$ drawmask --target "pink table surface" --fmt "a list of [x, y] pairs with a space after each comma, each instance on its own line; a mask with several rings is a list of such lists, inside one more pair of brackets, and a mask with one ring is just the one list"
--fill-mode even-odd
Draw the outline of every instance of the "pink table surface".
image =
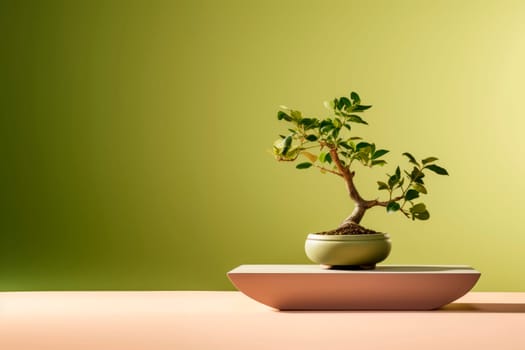
[[279, 312], [258, 303], [238, 292], [202, 292], [175, 291], [167, 292], [0, 292], [0, 350], [34, 349], [42, 350], [81, 349], [172, 349], [176, 350], [197, 349], [375, 349], [525, 349], [525, 293], [471, 293], [438, 311], [389, 311]]

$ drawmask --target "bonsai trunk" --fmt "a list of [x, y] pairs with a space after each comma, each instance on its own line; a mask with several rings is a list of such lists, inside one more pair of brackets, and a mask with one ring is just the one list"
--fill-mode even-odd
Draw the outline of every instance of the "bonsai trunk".
[[330, 149], [330, 154], [332, 159], [336, 165], [340, 175], [345, 181], [349, 196], [355, 204], [355, 207], [350, 216], [347, 217], [338, 228], [330, 231], [322, 232], [319, 234], [332, 234], [336, 235], [351, 234], [365, 234], [378, 233], [376, 232], [365, 228], [359, 225], [363, 217], [367, 210], [375, 206], [386, 206], [389, 202], [381, 202], [377, 200], [365, 200], [359, 193], [353, 181], [355, 175], [354, 171], [350, 171], [349, 167], [343, 165], [338, 156], [336, 148]]
[[350, 171], [349, 167], [344, 166], [340, 160], [336, 150], [337, 149], [333, 148], [330, 150], [330, 154], [343, 178], [346, 184], [347, 190], [350, 197], [355, 204], [355, 208], [349, 217], [345, 219], [339, 228], [342, 228], [351, 224], [359, 225], [367, 209], [369, 209], [371, 202], [364, 200], [362, 196], [359, 193], [353, 181], [354, 175], [355, 177], [355, 172]]
[[351, 223], [358, 224], [360, 223], [367, 209], [361, 205], [357, 204], [356, 205], [353, 211], [350, 216], [346, 218], [340, 226], [341, 227]]

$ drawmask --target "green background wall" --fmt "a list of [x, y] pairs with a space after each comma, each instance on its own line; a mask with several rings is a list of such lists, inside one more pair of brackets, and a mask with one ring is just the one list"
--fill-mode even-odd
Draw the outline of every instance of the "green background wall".
[[[272, 143], [283, 129], [274, 116], [281, 103], [313, 114], [325, 112], [321, 102], [356, 90], [373, 107], [366, 115], [371, 125], [358, 131], [391, 151], [391, 165], [402, 160], [400, 153], [410, 151], [419, 157], [436, 155], [452, 176], [429, 178], [430, 194], [426, 201], [433, 217], [427, 222], [413, 222], [377, 209], [366, 216], [363, 225], [392, 234], [393, 251], [386, 264], [470, 264], [484, 273], [475, 290], [525, 291], [524, 154], [523, 150], [525, 71], [525, 2], [516, 0], [472, 1], [379, 0], [372, 1], [2, 1], [0, 6], [1, 54], [0, 290], [118, 289], [233, 289], [224, 274], [238, 265], [248, 263], [308, 263], [302, 249], [306, 233], [335, 227], [352, 209], [340, 179], [313, 171], [298, 172], [292, 165], [276, 163], [270, 153]], [[366, 196], [375, 196], [375, 174], [364, 171], [358, 180]]]

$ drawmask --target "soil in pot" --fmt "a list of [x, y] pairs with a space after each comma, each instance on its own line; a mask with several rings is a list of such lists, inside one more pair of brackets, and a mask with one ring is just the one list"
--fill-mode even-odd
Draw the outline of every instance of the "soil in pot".
[[316, 234], [323, 235], [354, 235], [373, 234], [382, 233], [372, 230], [368, 229], [358, 224], [351, 222], [350, 222], [333, 230], [321, 232], [316, 233]]

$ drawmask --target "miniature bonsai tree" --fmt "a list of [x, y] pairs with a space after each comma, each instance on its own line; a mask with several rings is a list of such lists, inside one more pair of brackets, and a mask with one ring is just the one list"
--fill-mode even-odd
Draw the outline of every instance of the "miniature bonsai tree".
[[320, 234], [353, 234], [374, 233], [374, 231], [366, 229], [359, 224], [368, 210], [375, 207], [384, 207], [388, 213], [398, 212], [413, 220], [428, 220], [430, 215], [426, 205], [419, 201], [421, 196], [427, 194], [427, 186], [423, 180], [429, 171], [441, 175], [448, 175], [447, 170], [435, 164], [437, 157], [427, 157], [419, 161], [409, 152], [403, 153], [409, 163], [409, 170], [402, 170], [398, 165], [392, 174], [387, 174], [386, 180], [376, 182], [385, 199], [364, 199], [357, 188], [353, 179], [358, 175], [354, 169], [357, 165], [371, 168], [388, 164], [383, 158], [389, 151], [378, 147], [374, 143], [365, 141], [360, 137], [351, 135], [354, 124], [368, 124], [360, 114], [369, 109], [371, 105], [362, 105], [360, 97], [356, 92], [352, 92], [349, 97], [341, 97], [325, 104], [331, 115], [325, 118], [306, 117], [299, 111], [282, 106], [277, 114], [277, 119], [288, 123], [288, 134], [280, 136], [273, 146], [273, 153], [278, 161], [297, 162], [296, 169], [318, 169], [323, 173], [336, 175], [343, 179], [349, 196], [355, 205], [352, 212], [338, 228]]

